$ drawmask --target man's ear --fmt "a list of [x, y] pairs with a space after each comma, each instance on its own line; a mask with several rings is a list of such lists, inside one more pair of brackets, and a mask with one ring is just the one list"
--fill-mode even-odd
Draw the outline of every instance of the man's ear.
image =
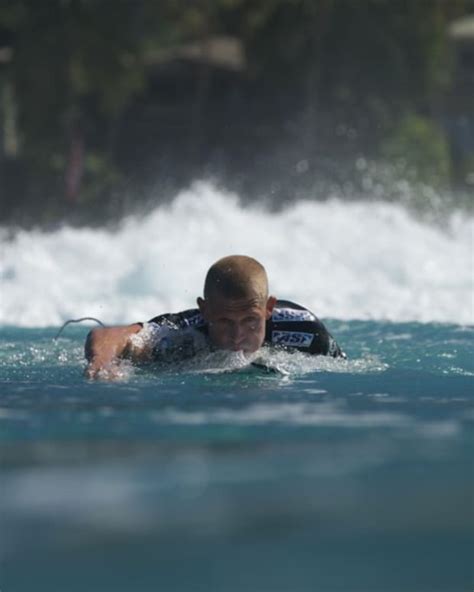
[[200, 311], [203, 317], [207, 316], [206, 315], [207, 309], [207, 304], [205, 300], [200, 297], [197, 298], [197, 303]]
[[266, 306], [266, 320], [270, 319], [273, 310], [276, 304], [277, 300], [274, 296], [270, 296], [267, 301]]

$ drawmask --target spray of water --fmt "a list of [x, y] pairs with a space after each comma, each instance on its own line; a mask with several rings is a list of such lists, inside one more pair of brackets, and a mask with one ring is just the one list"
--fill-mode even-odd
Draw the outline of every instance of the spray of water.
[[269, 272], [272, 293], [281, 298], [292, 299], [312, 309], [318, 316], [342, 319], [385, 319], [397, 321], [434, 321], [472, 324], [473, 233], [474, 218], [453, 210], [443, 228], [417, 218], [402, 205], [380, 201], [298, 201], [277, 212], [270, 212], [258, 205], [242, 207], [236, 195], [225, 193], [206, 183], [198, 183], [177, 196], [170, 205], [158, 207], [142, 217], [128, 217], [116, 230], [66, 227], [53, 232], [19, 231], [12, 239], [0, 238], [2, 257], [0, 268], [2, 295], [0, 306], [0, 324], [35, 327], [58, 326], [69, 318], [93, 316], [108, 324], [145, 320], [160, 313], [195, 307], [195, 297], [201, 294], [204, 275], [210, 264], [221, 256], [233, 253], [250, 254], [261, 260]]

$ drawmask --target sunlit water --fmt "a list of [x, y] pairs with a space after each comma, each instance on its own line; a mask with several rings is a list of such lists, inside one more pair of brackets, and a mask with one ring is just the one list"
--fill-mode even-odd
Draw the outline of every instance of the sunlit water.
[[[203, 187], [143, 221], [131, 220], [115, 231], [65, 229], [49, 234], [26, 232], [3, 244], [0, 359], [1, 549], [1, 590], [63, 592], [233, 591], [458, 592], [473, 589], [473, 517], [474, 329], [472, 319], [472, 221], [454, 213], [443, 229], [416, 220], [395, 204], [302, 203], [276, 214], [245, 210], [227, 196]], [[68, 326], [58, 341], [53, 339], [63, 319], [92, 314], [109, 323], [145, 319], [160, 312], [192, 306], [207, 266], [222, 253], [247, 252], [265, 260], [276, 294], [313, 307], [348, 354], [348, 361], [264, 351], [257, 357], [273, 371], [255, 368], [239, 355], [214, 355], [174, 368], [133, 368], [124, 363], [119, 382], [89, 382], [82, 377], [85, 326]]]

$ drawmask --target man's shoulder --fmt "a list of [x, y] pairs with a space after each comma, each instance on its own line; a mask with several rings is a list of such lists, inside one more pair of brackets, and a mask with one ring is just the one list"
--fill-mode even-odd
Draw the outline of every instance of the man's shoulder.
[[337, 344], [324, 325], [313, 312], [303, 306], [288, 300], [278, 300], [266, 325], [265, 343], [271, 345], [297, 350], [313, 354], [326, 355], [337, 357], [343, 355]]
[[166, 325], [177, 329], [196, 328], [204, 327], [206, 323], [198, 308], [194, 308], [175, 313], [167, 313], [156, 316], [149, 320], [148, 323], [154, 324], [160, 326]]
[[307, 321], [314, 321], [319, 319], [308, 309], [300, 305], [288, 300], [277, 300], [271, 316], [270, 322], [277, 323], [284, 322], [295, 323]]
[[175, 313], [165, 313], [152, 318], [145, 324], [145, 331], [150, 344], [152, 361], [170, 363], [179, 362], [192, 357], [208, 346], [207, 325], [198, 309], [190, 309]]

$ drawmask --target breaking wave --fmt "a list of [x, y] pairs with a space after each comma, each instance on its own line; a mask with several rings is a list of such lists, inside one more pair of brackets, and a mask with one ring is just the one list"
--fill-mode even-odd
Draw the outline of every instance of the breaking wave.
[[197, 183], [177, 196], [171, 204], [159, 206], [144, 216], [129, 217], [116, 229], [71, 228], [66, 226], [54, 232], [18, 231], [13, 238], [0, 237], [2, 257], [0, 268], [1, 289], [0, 324], [36, 327], [58, 325], [70, 317], [93, 316], [108, 324], [145, 320], [159, 313], [195, 307], [195, 297], [201, 294], [203, 279], [209, 265], [222, 256], [234, 253], [249, 254], [261, 260], [269, 272], [271, 291], [278, 297], [299, 301], [323, 318], [435, 322], [472, 324], [473, 252], [474, 218], [456, 210], [448, 218], [443, 228], [417, 218], [400, 204], [369, 201], [297, 201], [276, 212], [270, 212], [261, 205], [243, 206], [236, 195], [224, 192], [207, 183]]

